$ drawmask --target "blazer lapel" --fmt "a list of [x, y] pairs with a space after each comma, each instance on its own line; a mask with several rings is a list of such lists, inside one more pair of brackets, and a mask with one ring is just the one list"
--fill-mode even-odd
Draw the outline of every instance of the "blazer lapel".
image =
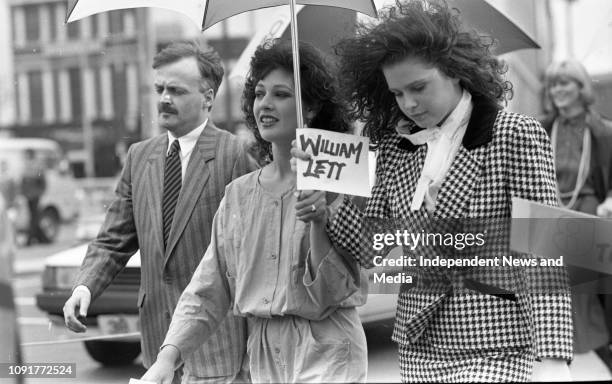
[[206, 163], [215, 158], [217, 139], [217, 133], [213, 126], [209, 122], [206, 126], [199, 138], [190, 157], [185, 177], [176, 208], [165, 254], [165, 259], [164, 263], [166, 263], [172, 251], [185, 228], [190, 218], [206, 184], [209, 178], [210, 174]]
[[439, 192], [435, 209], [434, 216], [444, 218], [461, 218], [467, 216], [467, 204], [472, 195], [473, 190], [478, 184], [478, 180], [482, 170], [483, 146], [469, 152], [462, 144], [459, 149]]
[[168, 146], [167, 134], [160, 137], [158, 141], [149, 155], [147, 162], [147, 169], [144, 171], [148, 174], [149, 186], [146, 190], [149, 209], [152, 219], [152, 224], [155, 237], [157, 238], [158, 245], [163, 251], [163, 230], [161, 204], [163, 193], [163, 182], [165, 163], [165, 156]]

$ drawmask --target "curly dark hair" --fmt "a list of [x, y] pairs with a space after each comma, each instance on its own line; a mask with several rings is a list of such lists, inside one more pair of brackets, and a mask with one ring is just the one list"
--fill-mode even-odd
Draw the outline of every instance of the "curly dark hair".
[[459, 21], [457, 11], [443, 1], [433, 2], [414, 0], [404, 3], [397, 0], [395, 6], [381, 10], [379, 17], [383, 22], [376, 24], [358, 23], [356, 36], [342, 40], [335, 46], [335, 52], [340, 58], [339, 72], [341, 76], [342, 92], [353, 102], [349, 118], [365, 121], [364, 132], [375, 142], [394, 130], [397, 121], [404, 117], [392, 93], [388, 89], [382, 69], [386, 66], [396, 64], [409, 57], [416, 57], [433, 65], [448, 77], [459, 79], [460, 85], [474, 96], [498, 105], [512, 95], [512, 85], [502, 77], [508, 68], [491, 53], [495, 40], [478, 35], [475, 31], [466, 29]]
[[[339, 132], [349, 132], [349, 125], [347, 119], [347, 108], [340, 96], [334, 69], [336, 68], [316, 47], [304, 42], [299, 42], [300, 70], [303, 103], [309, 106], [318, 106], [318, 112], [309, 125], [316, 128]], [[258, 152], [261, 159], [271, 159], [271, 144], [262, 138], [258, 130], [253, 110], [253, 106], [255, 98], [255, 88], [258, 82], [275, 69], [281, 69], [293, 74], [293, 55], [290, 41], [275, 39], [267, 41], [259, 46], [252, 57], [242, 97], [242, 109], [247, 127], [251, 130], [257, 140]]]

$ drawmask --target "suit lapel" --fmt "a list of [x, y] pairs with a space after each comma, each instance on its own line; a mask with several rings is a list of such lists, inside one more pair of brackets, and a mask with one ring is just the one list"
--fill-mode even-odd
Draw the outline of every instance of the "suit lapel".
[[146, 190], [152, 222], [153, 230], [159, 246], [163, 251], [163, 229], [161, 209], [161, 204], [163, 193], [163, 182], [165, 162], [165, 156], [168, 146], [168, 142], [167, 135], [161, 136], [158, 141], [154, 146], [152, 151], [149, 155], [147, 162], [147, 167], [146, 171], [150, 185]]
[[189, 220], [209, 178], [210, 174], [206, 163], [215, 157], [217, 141], [217, 131], [211, 123], [208, 123], [199, 138], [191, 154], [188, 164], [185, 177], [176, 208], [165, 254], [165, 259], [164, 263], [166, 263]]
[[482, 168], [483, 146], [470, 151], [461, 145], [444, 181], [436, 200], [436, 207], [433, 216], [445, 218], [459, 218], [464, 217], [468, 214], [467, 209], [467, 203], [471, 198], [474, 188], [478, 185], [478, 181]]

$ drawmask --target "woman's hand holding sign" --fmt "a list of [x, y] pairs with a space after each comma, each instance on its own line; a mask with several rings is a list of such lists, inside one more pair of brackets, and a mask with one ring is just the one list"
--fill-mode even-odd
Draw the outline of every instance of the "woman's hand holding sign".
[[[306, 190], [296, 191], [297, 202], [296, 207], [296, 215], [298, 219], [306, 222], [310, 221], [325, 224], [327, 217], [327, 207], [326, 194], [324, 191]], [[311, 159], [310, 153], [298, 149], [296, 139], [292, 143], [291, 155], [292, 153], [291, 167], [294, 172], [297, 172], [297, 158], [306, 161]]]
[[298, 219], [306, 222], [310, 221], [325, 224], [327, 220], [327, 210], [326, 191], [305, 190], [297, 191], [296, 215]]

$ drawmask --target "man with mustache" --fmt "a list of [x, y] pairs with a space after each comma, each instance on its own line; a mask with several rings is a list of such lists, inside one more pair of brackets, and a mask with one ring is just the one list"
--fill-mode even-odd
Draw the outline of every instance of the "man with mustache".
[[[215, 127], [208, 117], [224, 73], [218, 54], [211, 51], [205, 52], [195, 43], [173, 43], [154, 57], [155, 89], [158, 95], [158, 122], [167, 132], [134, 145], [130, 148], [116, 191], [116, 198], [109, 208], [104, 224], [96, 239], [90, 244], [72, 294], [63, 307], [66, 326], [77, 333], [87, 330], [78, 317], [86, 316], [90, 302], [98, 297], [137, 250], [141, 253], [141, 284], [138, 297], [144, 364], [147, 368], [155, 361], [179, 298], [209, 245], [213, 217], [224, 194], [224, 187], [234, 179], [257, 168], [236, 137]], [[182, 383], [208, 383], [248, 381], [248, 372], [242, 369], [246, 337], [246, 323], [229, 313], [213, 338], [186, 360], [183, 369]], [[175, 376], [175, 383], [181, 380], [180, 373]]]

